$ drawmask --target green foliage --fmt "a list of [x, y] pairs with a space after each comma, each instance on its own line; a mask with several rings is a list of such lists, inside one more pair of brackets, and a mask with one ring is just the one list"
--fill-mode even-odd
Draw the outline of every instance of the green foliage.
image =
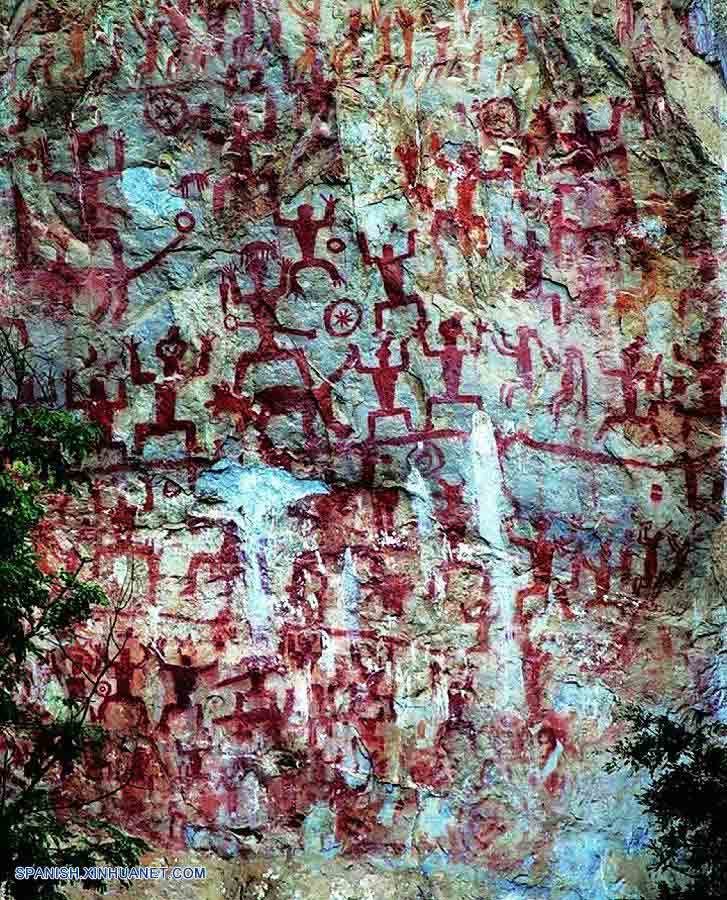
[[78, 474], [71, 475], [71, 468], [80, 464], [87, 455], [94, 450], [101, 435], [98, 427], [82, 421], [67, 411], [50, 409], [43, 406], [19, 407], [0, 422], [0, 445], [6, 459], [38, 490], [72, 490]]
[[[6, 896], [24, 900], [62, 897], [58, 882], [14, 880], [15, 866], [133, 866], [147, 846], [109, 823], [88, 816], [87, 809], [100, 798], [83, 793], [71, 801], [63, 786], [73, 777], [75, 785], [84, 783], [84, 775], [99, 769], [98, 761], [108, 749], [112, 736], [86, 721], [102, 677], [114, 659], [100, 660], [100, 673], [88, 679], [87, 691], [76, 690], [71, 698], [61, 688], [55, 708], [33, 699], [31, 666], [35, 661], [47, 665], [54, 653], [67, 656], [76, 629], [88, 621], [97, 608], [113, 606], [100, 586], [80, 578], [81, 569], [48, 571], [41, 563], [33, 538], [45, 515], [44, 498], [60, 492], [75, 493], [80, 479], [77, 468], [98, 445], [100, 430], [65, 411], [51, 408], [47, 403], [23, 403], [29, 378], [28, 348], [15, 345], [8, 334], [0, 329], [0, 374], [16, 388], [0, 412], [0, 662], [0, 884], [5, 883]], [[110, 634], [105, 648], [123, 649]], [[92, 884], [97, 891], [105, 892], [105, 884]]]
[[637, 796], [652, 821], [655, 835], [648, 846], [655, 858], [651, 868], [657, 875], [660, 900], [704, 900], [727, 897], [727, 740], [727, 728], [700, 715], [690, 722], [667, 715], [656, 715], [638, 707], [629, 706], [621, 709], [620, 718], [630, 726], [630, 734], [615, 745], [613, 758], [606, 767], [611, 773], [625, 767], [633, 773], [646, 772], [650, 775], [650, 785]]

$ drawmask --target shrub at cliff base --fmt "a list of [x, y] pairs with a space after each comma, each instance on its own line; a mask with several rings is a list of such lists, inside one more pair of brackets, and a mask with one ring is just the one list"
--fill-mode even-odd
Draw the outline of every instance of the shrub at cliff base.
[[[45, 514], [44, 501], [49, 495], [77, 491], [75, 469], [97, 445], [100, 436], [97, 428], [43, 402], [28, 402], [26, 397], [42, 395], [30, 364], [29, 348], [13, 343], [12, 335], [0, 330], [0, 380], [3, 390], [0, 412], [0, 713], [0, 884], [4, 898], [60, 898], [60, 881], [14, 879], [16, 866], [83, 867], [94, 865], [132, 866], [147, 845], [90, 814], [102, 791], [93, 768], [101, 758], [123, 758], [123, 746], [110, 748], [114, 736], [87, 722], [98, 685], [121, 647], [110, 630], [107, 636], [105, 657], [97, 661], [92, 675], [75, 664], [76, 685], [71, 692], [62, 677], [48, 682], [51, 688], [39, 691], [38, 672], [50, 672], [55, 659], [57, 672], [70, 671], [74, 633], [102, 607], [106, 624], [115, 624], [120, 607], [109, 600], [99, 586], [81, 579], [81, 565], [74, 571], [42, 567], [32, 539]], [[106, 885], [95, 882], [87, 885], [103, 892]], [[75, 790], [66, 789], [71, 780]]]
[[650, 777], [650, 785], [637, 796], [652, 821], [654, 836], [649, 845], [654, 858], [651, 868], [657, 880], [659, 900], [707, 900], [727, 897], [727, 727], [697, 714], [691, 719], [656, 714], [634, 706], [622, 708], [621, 719], [631, 726], [629, 734], [616, 745], [613, 758], [606, 768], [612, 772], [626, 765], [633, 773], [646, 772]]

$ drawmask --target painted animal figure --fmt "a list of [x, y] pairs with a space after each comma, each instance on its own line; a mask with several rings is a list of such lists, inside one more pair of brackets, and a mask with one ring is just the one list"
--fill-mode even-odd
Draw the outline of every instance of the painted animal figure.
[[311, 388], [292, 385], [276, 385], [257, 391], [250, 397], [241, 396], [233, 392], [232, 388], [226, 381], [213, 386], [213, 398], [205, 404], [216, 417], [224, 413], [230, 414], [240, 432], [251, 422], [261, 432], [265, 431], [271, 419], [280, 416], [288, 416], [293, 413], [300, 413], [302, 417], [302, 429], [307, 438], [313, 434], [316, 419], [321, 418], [327, 430], [343, 440], [352, 434], [352, 428], [338, 421], [335, 417], [332, 399], [333, 387], [354, 364], [354, 357], [350, 353], [341, 365], [317, 387]]
[[182, 176], [179, 182], [174, 188], [180, 191], [183, 198], [188, 198], [193, 187], [200, 195], [209, 185], [209, 176], [214, 170], [210, 168], [202, 172], [194, 172], [188, 173]]

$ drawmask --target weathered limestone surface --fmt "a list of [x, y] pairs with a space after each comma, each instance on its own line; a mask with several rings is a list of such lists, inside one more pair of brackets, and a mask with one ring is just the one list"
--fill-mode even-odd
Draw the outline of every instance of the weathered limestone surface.
[[[177, 858], [207, 859], [213, 873], [205, 886], [140, 885], [138, 896], [301, 898], [540, 898], [614, 900], [642, 887], [647, 831], [627, 777], [603, 773], [616, 698], [724, 711], [724, 551], [722, 429], [725, 175], [725, 0], [444, 0], [346, 3], [334, 0], [5, 0], [3, 8], [1, 234], [4, 323], [52, 359], [59, 403], [85, 411], [105, 428], [88, 495], [56, 505], [41, 538], [49, 559], [71, 565], [83, 553], [111, 592], [134, 582], [126, 646], [106, 679], [93, 716], [108, 727], [141, 734], [132, 783], [98, 810]], [[73, 651], [91, 668], [100, 648], [91, 628]], [[112, 759], [100, 777], [111, 783], [120, 776]], [[61, 664], [47, 679], [75, 676]]]

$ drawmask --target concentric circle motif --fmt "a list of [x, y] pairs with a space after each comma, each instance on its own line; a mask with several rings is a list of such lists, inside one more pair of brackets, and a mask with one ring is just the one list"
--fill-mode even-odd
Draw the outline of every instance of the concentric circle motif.
[[196, 223], [195, 217], [189, 211], [180, 211], [175, 217], [175, 226], [180, 233], [189, 233], [194, 230]]
[[492, 98], [480, 106], [478, 117], [480, 127], [487, 133], [496, 137], [505, 138], [515, 137], [519, 130], [519, 117], [517, 108], [512, 100], [508, 98]]
[[362, 310], [358, 303], [348, 298], [342, 298], [327, 305], [324, 314], [324, 322], [326, 329], [331, 336], [338, 337], [346, 337], [350, 335], [358, 328], [361, 323], [363, 315]]
[[234, 332], [238, 329], [239, 325], [239, 320], [233, 313], [227, 313], [224, 319], [224, 326], [226, 330]]
[[410, 467], [415, 468], [424, 476], [432, 476], [441, 470], [444, 465], [444, 455], [441, 449], [435, 444], [429, 441], [424, 441], [409, 452], [407, 459]]
[[147, 97], [145, 108], [145, 116], [151, 125], [167, 136], [175, 135], [185, 124], [188, 114], [188, 107], [185, 99], [172, 92], [163, 90], [150, 93]]
[[326, 246], [329, 252], [336, 254], [340, 253], [344, 250], [346, 245], [344, 241], [340, 238], [332, 237], [328, 239]]

